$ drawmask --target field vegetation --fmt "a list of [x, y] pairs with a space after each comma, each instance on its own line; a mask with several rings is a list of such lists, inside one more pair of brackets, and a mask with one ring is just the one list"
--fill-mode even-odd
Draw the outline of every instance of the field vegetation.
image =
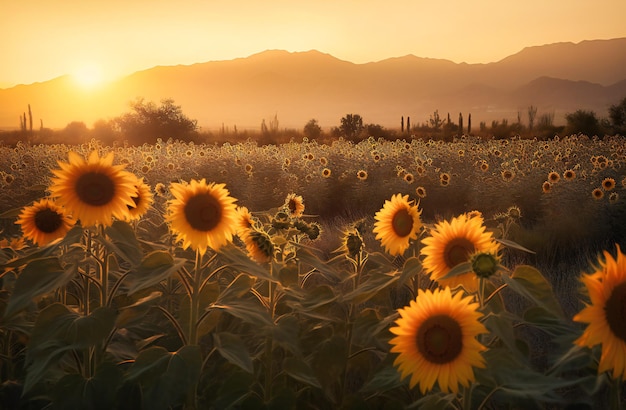
[[[355, 114], [343, 118], [333, 136], [299, 134], [282, 143], [263, 143], [249, 138], [224, 142], [198, 140], [194, 129], [190, 140], [161, 137], [139, 143], [92, 138], [76, 143], [29, 140], [0, 146], [0, 317], [0, 408], [147, 408], [269, 408], [327, 409], [336, 408], [561, 408], [569, 405], [603, 408], [623, 406], [626, 369], [626, 336], [623, 331], [626, 271], [626, 138], [618, 133], [600, 136], [581, 132], [543, 138], [476, 136], [457, 131], [428, 138], [411, 134], [403, 117], [401, 130], [384, 137]], [[618, 109], [626, 106], [625, 99], [608, 122], [594, 124], [614, 130], [621, 126]], [[267, 139], [280, 137], [277, 117], [266, 123]], [[165, 102], [184, 124], [189, 124], [172, 102]], [[588, 119], [589, 113], [577, 112], [567, 122]], [[312, 120], [302, 132], [322, 132]]]

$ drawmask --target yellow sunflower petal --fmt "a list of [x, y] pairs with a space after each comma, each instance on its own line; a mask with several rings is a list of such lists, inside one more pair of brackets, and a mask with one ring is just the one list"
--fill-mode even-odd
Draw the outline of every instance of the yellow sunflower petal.
[[457, 293], [453, 294], [449, 287], [432, 291], [418, 290], [418, 297], [406, 307], [399, 310], [400, 317], [390, 331], [396, 336], [390, 340], [391, 352], [399, 354], [394, 361], [403, 379], [410, 376], [410, 388], [418, 385], [422, 393], [429, 391], [437, 383], [443, 392], [458, 392], [459, 385], [465, 386], [474, 381], [473, 367], [484, 367], [484, 361], [479, 353], [486, 349], [475, 339], [478, 334], [487, 332], [486, 328], [479, 321], [482, 314], [476, 311], [478, 304], [473, 302], [473, 298]]

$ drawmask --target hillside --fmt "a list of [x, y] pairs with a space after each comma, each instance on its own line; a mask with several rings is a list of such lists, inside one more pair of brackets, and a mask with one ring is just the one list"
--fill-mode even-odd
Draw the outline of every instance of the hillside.
[[258, 129], [262, 120], [278, 115], [280, 127], [301, 128], [310, 118], [316, 118], [323, 127], [336, 126], [345, 113], [359, 113], [366, 122], [397, 128], [401, 116], [410, 116], [413, 124], [427, 121], [434, 109], [457, 118], [459, 112], [471, 113], [475, 122], [517, 118], [518, 111], [524, 119], [527, 106], [534, 104], [540, 111], [555, 113], [555, 122], [562, 123], [565, 113], [578, 109], [594, 110], [599, 116], [605, 116], [609, 106], [626, 95], [626, 38], [619, 39], [585, 41], [578, 43], [559, 43], [526, 48], [497, 62], [486, 64], [468, 64], [408, 55], [364, 64], [354, 64], [314, 50], [294, 53], [278, 50], [268, 50], [245, 58], [223, 61], [214, 61], [184, 66], [161, 66], [137, 72], [99, 89], [87, 90], [78, 88], [67, 75], [45, 82], [0, 89], [0, 129], [18, 128], [20, 115], [31, 105], [36, 128], [42, 119], [45, 127], [60, 128], [72, 121], [83, 121], [90, 127], [95, 120], [112, 118], [128, 111], [128, 103], [138, 97], [157, 102], [165, 98], [172, 98], [205, 129], [215, 129], [222, 126]]

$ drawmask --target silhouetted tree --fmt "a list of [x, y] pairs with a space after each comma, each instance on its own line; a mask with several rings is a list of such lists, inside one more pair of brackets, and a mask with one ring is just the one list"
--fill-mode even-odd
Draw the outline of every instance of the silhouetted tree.
[[471, 133], [471, 112], [468, 116], [468, 120], [467, 133], [469, 136]]
[[180, 106], [174, 104], [174, 100], [170, 99], [161, 100], [161, 105], [158, 106], [152, 102], [145, 102], [142, 97], [131, 104], [132, 112], [128, 113], [116, 118], [114, 122], [124, 138], [128, 139], [132, 143], [140, 144], [148, 142], [152, 142], [158, 138], [166, 139], [170, 138], [182, 140], [189, 140], [194, 136], [197, 130], [197, 120], [193, 120], [184, 115]]
[[435, 110], [433, 114], [431, 116], [429, 120], [430, 126], [436, 131], [438, 131], [441, 127], [443, 125], [443, 121], [441, 119], [439, 115], [438, 110]]
[[459, 122], [458, 126], [459, 134], [462, 135], [463, 133], [463, 118], [462, 113], [459, 113]]
[[317, 120], [316, 119], [312, 119], [308, 121], [304, 127], [303, 132], [304, 136], [310, 139], [310, 140], [319, 138], [320, 137], [322, 133], [322, 129], [319, 125]]
[[609, 108], [609, 126], [611, 127], [611, 131], [616, 134], [626, 135], [626, 96], [619, 104], [611, 105]]
[[362, 117], [358, 114], [348, 114], [340, 120], [341, 124], [339, 128], [342, 134], [348, 139], [353, 141], [357, 139], [363, 129], [363, 121]]
[[408, 115], [407, 117], [407, 126], [406, 124], [407, 133], [410, 133], [411, 129], [410, 117]]
[[569, 134], [580, 133], [591, 136], [600, 134], [601, 130], [600, 123], [596, 116], [595, 112], [579, 109], [573, 113], [569, 113], [565, 116], [567, 123], [566, 129]]
[[89, 132], [88, 128], [84, 122], [73, 121], [66, 126], [62, 132], [63, 138], [68, 141], [69, 144], [74, 143], [86, 141], [88, 140]]

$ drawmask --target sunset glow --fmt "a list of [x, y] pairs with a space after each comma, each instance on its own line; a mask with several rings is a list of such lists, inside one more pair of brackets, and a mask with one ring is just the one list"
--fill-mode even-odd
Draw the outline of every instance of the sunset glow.
[[[0, 35], [5, 40], [0, 45], [0, 56], [10, 56], [10, 64], [0, 65], [0, 88], [49, 80], [65, 74], [74, 74], [82, 84], [94, 86], [103, 75], [123, 76], [159, 65], [174, 65], [241, 58], [270, 49], [297, 51], [317, 50], [354, 63], [364, 63], [412, 54], [421, 57], [449, 59], [454, 62], [481, 63], [496, 62], [527, 47], [554, 43], [626, 37], [626, 26], [622, 24], [626, 6], [624, 0], [600, 0], [593, 2], [555, 0], [550, 2], [531, 0], [516, 4], [492, 0], [424, 2], [407, 0], [358, 2], [354, 0], [344, 1], [295, 2], [284, 0], [265, 2], [242, 0], [230, 2], [210, 2], [195, 0], [180, 2], [125, 1], [89, 2], [74, 0], [32, 0], [27, 8], [20, 2], [11, 1], [3, 3], [0, 19]], [[77, 67], [85, 54], [101, 62], [98, 70]]]
[[97, 64], [92, 62], [88, 62], [77, 66], [75, 70], [71, 74], [73, 78], [81, 87], [86, 88], [93, 88], [101, 84], [104, 80], [104, 76], [102, 68]]

